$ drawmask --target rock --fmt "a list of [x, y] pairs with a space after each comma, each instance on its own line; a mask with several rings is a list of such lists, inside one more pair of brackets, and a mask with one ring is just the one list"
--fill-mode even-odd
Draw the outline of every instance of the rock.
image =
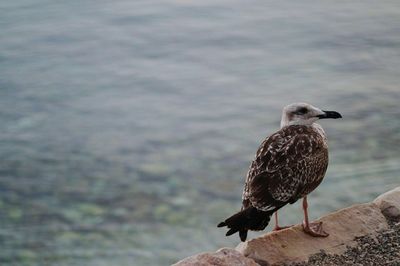
[[324, 228], [330, 235], [326, 238], [316, 238], [305, 234], [300, 225], [276, 232], [271, 232], [259, 237], [240, 244], [235, 249], [224, 248], [214, 252], [198, 254], [181, 261], [173, 265], [196, 265], [200, 266], [213, 265], [248, 265], [252, 266], [261, 265], [397, 265], [400, 260], [400, 187], [399, 187], [378, 197], [371, 203], [355, 205], [328, 215], [321, 218]]
[[222, 248], [215, 252], [203, 253], [186, 258], [172, 265], [175, 266], [186, 266], [190, 265], [201, 266], [212, 266], [210, 265], [217, 266], [260, 266], [249, 258], [247, 258], [237, 251], [233, 249], [229, 248]]
[[383, 266], [389, 266], [400, 265], [400, 242], [400, 224], [391, 223], [391, 229], [382, 231], [376, 235], [375, 234], [373, 239], [369, 236], [365, 236], [355, 239], [358, 245], [354, 248], [350, 247], [344, 254], [338, 255], [328, 255], [322, 252], [316, 255], [311, 257], [307, 263], [298, 264], [295, 266], [322, 266], [349, 265], [370, 266], [374, 266], [378, 265]]
[[378, 205], [381, 210], [381, 211], [388, 219], [396, 221], [400, 221], [400, 187], [396, 188], [379, 196], [374, 200], [374, 203]]
[[276, 232], [272, 232], [258, 238], [253, 239], [238, 245], [236, 249], [241, 252], [244, 256], [251, 258], [261, 265], [278, 265], [305, 262], [313, 255], [321, 252], [321, 250], [328, 254], [339, 254], [343, 253], [347, 250], [347, 246], [356, 246], [355, 237], [370, 235], [373, 239], [373, 235], [380, 231], [390, 228], [385, 217], [381, 212], [380, 207], [374, 203], [368, 203], [353, 206], [328, 215], [320, 219], [323, 223], [324, 228], [330, 235], [326, 238], [316, 238], [305, 234], [300, 225]]

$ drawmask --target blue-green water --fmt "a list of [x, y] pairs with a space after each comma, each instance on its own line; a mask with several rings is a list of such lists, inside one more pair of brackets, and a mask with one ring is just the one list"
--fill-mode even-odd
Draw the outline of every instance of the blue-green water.
[[[314, 218], [350, 204], [372, 200], [377, 195], [400, 184], [400, 107], [400, 3], [396, 1], [158, 1], [15, 1], [0, 2], [0, 265], [166, 265], [191, 254], [238, 244], [238, 236], [228, 238], [215, 225], [239, 208], [244, 175], [258, 145], [265, 136], [277, 130], [282, 106], [295, 101], [306, 101], [322, 108], [342, 112], [344, 120], [322, 121], [330, 140], [331, 163], [325, 180], [310, 197], [311, 214]], [[281, 212], [282, 223], [299, 223], [302, 218], [300, 207], [296, 204]]]

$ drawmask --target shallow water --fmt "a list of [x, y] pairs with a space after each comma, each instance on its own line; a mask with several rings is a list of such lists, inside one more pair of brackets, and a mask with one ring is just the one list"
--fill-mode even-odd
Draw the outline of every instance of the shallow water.
[[[322, 108], [341, 112], [345, 119], [322, 122], [330, 140], [330, 166], [325, 180], [310, 197], [311, 215], [315, 217], [354, 203], [368, 201], [399, 184], [400, 98], [400, 4], [396, 1], [354, 1], [350, 2], [280, 1], [113, 1], [18, 1], [0, 2], [0, 158], [0, 264], [8, 265], [166, 265], [190, 254], [238, 244], [237, 236], [228, 238], [214, 225], [239, 208], [244, 175], [258, 145], [265, 136], [277, 130], [282, 106], [295, 101], [306, 101]], [[282, 224], [297, 223], [301, 220], [300, 206], [296, 204], [282, 211]]]

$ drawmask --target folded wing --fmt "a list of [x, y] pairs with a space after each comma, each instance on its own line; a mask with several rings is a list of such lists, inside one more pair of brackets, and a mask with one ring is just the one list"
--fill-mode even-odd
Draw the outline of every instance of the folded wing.
[[247, 174], [245, 186], [243, 194], [243, 209], [253, 206], [260, 210], [267, 211], [279, 208], [289, 203], [293, 203], [313, 190], [319, 185], [325, 174], [328, 163], [328, 156], [327, 145], [322, 135], [310, 127], [297, 125], [283, 128], [266, 139], [259, 148]]

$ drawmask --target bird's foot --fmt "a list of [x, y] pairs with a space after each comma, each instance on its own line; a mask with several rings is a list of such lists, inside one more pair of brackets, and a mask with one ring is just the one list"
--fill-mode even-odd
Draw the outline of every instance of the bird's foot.
[[275, 226], [273, 230], [274, 231], [278, 231], [292, 227], [294, 225], [289, 225], [291, 226], [282, 226], [284, 227], [279, 226]]
[[326, 237], [330, 235], [325, 231], [323, 230], [322, 226], [322, 222], [313, 222], [308, 224], [308, 226], [304, 221], [302, 225], [305, 233], [310, 235], [314, 237]]

